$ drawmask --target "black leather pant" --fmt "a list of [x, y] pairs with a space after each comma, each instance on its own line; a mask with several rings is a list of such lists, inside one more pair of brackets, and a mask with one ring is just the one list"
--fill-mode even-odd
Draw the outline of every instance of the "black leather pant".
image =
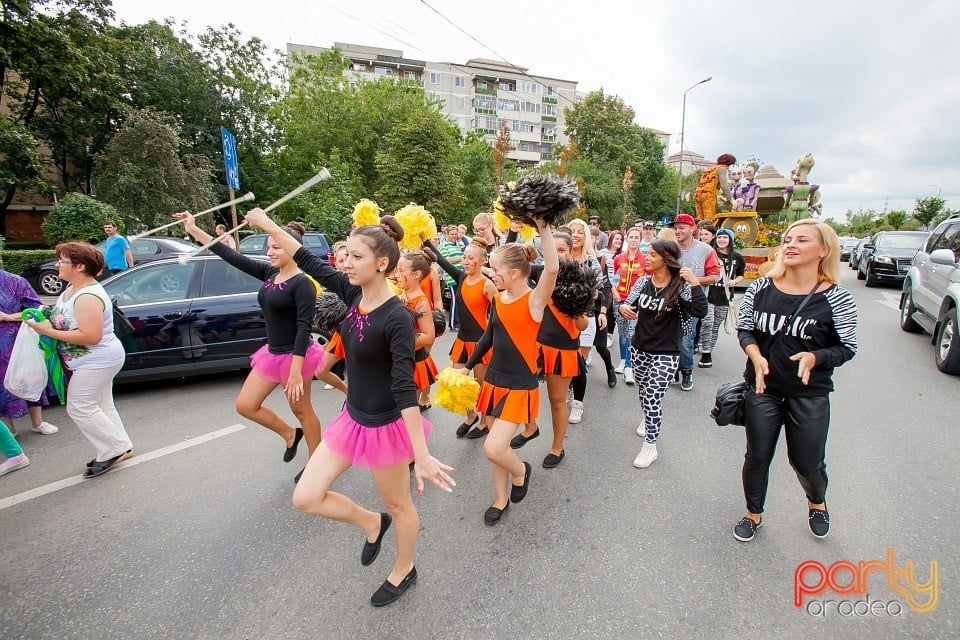
[[748, 512], [759, 514], [763, 512], [769, 477], [769, 468], [775, 453], [782, 425], [785, 428], [788, 458], [809, 501], [815, 504], [823, 503], [828, 482], [825, 460], [825, 447], [829, 426], [830, 406], [828, 397], [782, 397], [770, 394], [751, 394], [745, 397], [745, 412], [747, 448], [742, 473], [742, 480]]

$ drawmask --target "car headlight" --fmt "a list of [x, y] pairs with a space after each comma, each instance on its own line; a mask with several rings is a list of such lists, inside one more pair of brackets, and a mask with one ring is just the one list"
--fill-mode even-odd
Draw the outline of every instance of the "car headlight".
[[885, 256], [879, 256], [875, 258], [875, 261], [879, 263], [890, 264], [894, 264], [894, 262], [892, 258]]

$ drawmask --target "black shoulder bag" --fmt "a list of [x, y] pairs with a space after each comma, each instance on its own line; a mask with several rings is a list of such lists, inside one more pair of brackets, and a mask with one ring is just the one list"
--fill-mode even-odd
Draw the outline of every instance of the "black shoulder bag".
[[[710, 414], [718, 426], [734, 425], [745, 426], [745, 411], [744, 407], [746, 393], [754, 391], [751, 385], [746, 379], [741, 381], [723, 384], [717, 390], [715, 404]], [[785, 329], [789, 327], [793, 320], [816, 292], [821, 283], [818, 281], [813, 288], [794, 310], [774, 336], [779, 336]]]

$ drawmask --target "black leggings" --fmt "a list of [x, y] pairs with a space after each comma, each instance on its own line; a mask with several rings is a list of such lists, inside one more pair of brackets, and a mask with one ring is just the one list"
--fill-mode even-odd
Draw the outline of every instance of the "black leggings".
[[788, 458], [810, 503], [823, 504], [828, 481], [825, 460], [825, 447], [829, 426], [830, 406], [828, 397], [782, 397], [770, 394], [748, 394], [745, 399], [745, 412], [747, 448], [742, 473], [742, 480], [748, 512], [759, 514], [763, 512], [769, 477], [769, 468], [775, 453], [782, 425], [785, 428]]
[[[593, 346], [604, 362], [606, 370], [608, 371], [614, 368], [612, 362], [611, 353], [606, 345], [609, 325], [601, 330], [598, 325]], [[580, 373], [571, 379], [571, 384], [574, 394], [574, 399], [582, 402], [585, 396], [587, 384], [587, 376], [585, 367], [581, 367]]]

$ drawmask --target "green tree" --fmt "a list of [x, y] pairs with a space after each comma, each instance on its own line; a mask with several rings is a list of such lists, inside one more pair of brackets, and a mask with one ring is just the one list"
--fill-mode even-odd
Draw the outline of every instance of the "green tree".
[[72, 193], [67, 195], [54, 206], [42, 224], [42, 228], [45, 239], [52, 246], [62, 242], [75, 241], [95, 242], [104, 239], [103, 224], [106, 220], [114, 220], [121, 232], [125, 229], [123, 219], [117, 215], [117, 211], [110, 205], [85, 195], [76, 193]]
[[584, 157], [579, 157], [569, 162], [569, 176], [578, 179], [578, 185], [581, 189], [583, 214], [576, 215], [598, 215], [601, 219], [601, 228], [619, 228], [622, 216], [622, 198], [621, 194], [622, 180], [622, 175], [617, 167], [611, 164], [603, 164]]
[[918, 198], [911, 216], [925, 229], [930, 228], [931, 223], [941, 215], [945, 206], [945, 200], [939, 197], [930, 197], [926, 198]]
[[198, 210], [204, 208], [212, 201], [212, 174], [209, 160], [205, 156], [196, 155], [186, 156], [182, 162], [177, 153], [180, 144], [173, 118], [150, 109], [132, 111], [119, 130], [96, 160], [94, 177], [98, 195], [106, 202], [114, 206], [131, 227], [153, 227], [170, 221], [170, 214], [185, 209]]
[[863, 236], [871, 234], [875, 230], [878, 214], [873, 210], [869, 210], [865, 211], [861, 210], [855, 213], [849, 210], [847, 212], [847, 228], [849, 232], [859, 236]]
[[453, 214], [459, 210], [463, 202], [454, 164], [454, 157], [458, 144], [459, 131], [451, 122], [435, 111], [421, 109], [412, 113], [405, 121], [396, 124], [384, 137], [383, 146], [376, 156], [376, 164], [379, 185], [377, 190], [378, 202], [387, 210], [395, 210], [411, 202], [416, 202], [432, 212], [438, 221], [447, 221], [446, 214]]
[[455, 211], [446, 213], [445, 219], [446, 223], [468, 224], [477, 213], [488, 210], [496, 196], [495, 190], [496, 180], [494, 165], [494, 151], [484, 140], [482, 135], [470, 131], [454, 155], [455, 170], [459, 177], [463, 199], [462, 205]]
[[907, 211], [897, 210], [899, 211], [891, 211], [886, 214], [885, 219], [885, 223], [890, 226], [894, 230], [898, 230], [903, 229], [908, 217]]
[[331, 172], [331, 178], [316, 185], [302, 195], [281, 206], [277, 211], [277, 218], [283, 222], [299, 220], [309, 229], [316, 229], [325, 233], [332, 242], [345, 238], [352, 225], [352, 212], [355, 205], [365, 194], [361, 180], [356, 167], [344, 161], [335, 153], [313, 168], [315, 174], [323, 165]]
[[613, 168], [621, 177], [629, 164], [633, 173], [633, 185], [631, 189], [631, 202], [633, 209], [639, 212], [657, 210], [665, 206], [659, 187], [665, 168], [663, 161], [664, 148], [652, 131], [634, 123], [635, 113], [619, 96], [606, 95], [602, 89], [588, 94], [583, 101], [565, 109], [567, 135], [576, 142], [580, 156], [600, 166]]
[[42, 180], [43, 162], [37, 150], [37, 141], [28, 128], [4, 115], [0, 115], [0, 194], [23, 189], [34, 191], [45, 191], [48, 185]]

